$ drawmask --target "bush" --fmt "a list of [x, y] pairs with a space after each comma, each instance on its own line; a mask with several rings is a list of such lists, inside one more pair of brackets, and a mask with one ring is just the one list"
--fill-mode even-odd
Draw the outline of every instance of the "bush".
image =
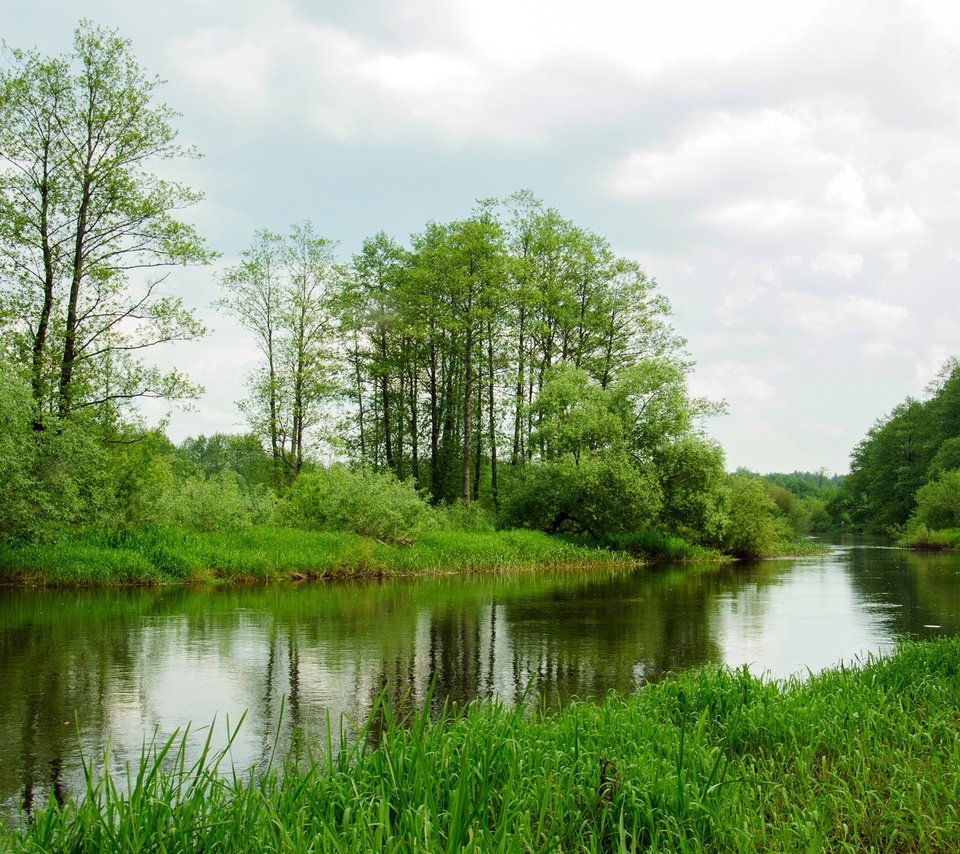
[[664, 495], [664, 501], [658, 525], [682, 539], [697, 543], [713, 541], [719, 537], [723, 528], [727, 499], [723, 451], [718, 444], [691, 434], [663, 447], [658, 455], [657, 464]]
[[565, 532], [584, 533], [601, 540], [609, 535], [646, 528], [654, 521], [661, 506], [662, 496], [654, 479], [623, 456], [609, 453], [601, 456], [585, 457], [579, 465], [569, 458], [560, 462], [530, 465], [512, 483], [503, 503], [499, 527], [530, 528], [551, 533]]
[[367, 468], [352, 469], [339, 464], [326, 469], [302, 473], [287, 492], [277, 511], [279, 521], [290, 526], [312, 530], [345, 531], [388, 541], [408, 539], [420, 531], [438, 527], [437, 515], [419, 493], [412, 480], [401, 481], [391, 472], [376, 472]]
[[729, 478], [730, 502], [727, 520], [722, 539], [723, 548], [741, 557], [758, 557], [773, 554], [786, 538], [785, 526], [777, 506], [768, 493], [763, 480], [736, 475]]
[[955, 548], [960, 544], [960, 530], [930, 530], [924, 523], [918, 523], [910, 526], [905, 534], [897, 540], [899, 545], [910, 548], [928, 550], [947, 550]]
[[450, 531], [476, 532], [487, 533], [494, 531], [496, 527], [496, 518], [492, 513], [476, 503], [466, 506], [460, 501], [450, 504], [441, 504], [436, 510], [441, 527]]
[[254, 512], [262, 499], [259, 492], [252, 496], [243, 493], [237, 474], [226, 469], [208, 479], [189, 478], [180, 487], [179, 494], [176, 498], [173, 516], [175, 522], [189, 530], [204, 531], [238, 530], [249, 526], [257, 521], [262, 521], [262, 512]]
[[960, 528], [960, 469], [954, 469], [942, 473], [937, 479], [926, 484], [919, 489], [916, 494], [917, 505], [911, 521], [922, 524], [932, 529]]
[[37, 521], [32, 501], [38, 486], [32, 470], [38, 447], [32, 426], [32, 405], [29, 386], [16, 368], [4, 360], [0, 360], [0, 540], [15, 540], [29, 538]]

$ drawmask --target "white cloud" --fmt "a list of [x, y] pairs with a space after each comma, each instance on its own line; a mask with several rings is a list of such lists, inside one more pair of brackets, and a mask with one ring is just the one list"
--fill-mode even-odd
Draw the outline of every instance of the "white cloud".
[[249, 38], [225, 41], [220, 33], [212, 30], [203, 30], [183, 39], [177, 47], [176, 56], [182, 71], [192, 78], [216, 90], [219, 96], [228, 98], [236, 106], [263, 101], [267, 96], [267, 73], [270, 60], [268, 47]]
[[[385, 226], [400, 240], [428, 217], [468, 210], [474, 197], [528, 186], [572, 219], [610, 237], [616, 250], [639, 255], [677, 307], [676, 325], [699, 365], [693, 389], [732, 401], [722, 429], [734, 465], [841, 466], [860, 429], [914, 388], [914, 365], [925, 381], [957, 346], [960, 330], [944, 307], [955, 302], [960, 214], [960, 6], [940, 0], [785, 4], [754, 0], [681, 0], [668, 4], [514, 0], [409, 0], [322, 4], [283, 0], [268, 6], [251, 0], [172, 0], [147, 16], [135, 5], [89, 0], [87, 15], [120, 26], [150, 70], [170, 79], [169, 102], [183, 113], [184, 137], [209, 153], [182, 179], [206, 191], [209, 200], [194, 213], [229, 246], [243, 245], [254, 228], [308, 216], [352, 253], [364, 237]], [[202, 406], [223, 418], [243, 392], [236, 364], [243, 354], [228, 331], [218, 332], [208, 350], [183, 350], [211, 391]], [[21, 46], [52, 43], [48, 0], [2, 12], [4, 37]], [[819, 408], [846, 432], [839, 439], [808, 444], [804, 460], [790, 461], [808, 439], [801, 414]], [[213, 352], [222, 343], [229, 356], [225, 365]], [[829, 382], [842, 364], [844, 384]]]
[[773, 267], [764, 265], [752, 268], [741, 265], [732, 272], [730, 277], [732, 284], [726, 289], [718, 309], [718, 315], [723, 322], [728, 325], [740, 323], [744, 318], [748, 310], [767, 295], [781, 287], [781, 278]]
[[783, 294], [784, 306], [799, 328], [820, 336], [830, 336], [842, 333], [848, 336], [866, 336], [888, 335], [902, 325], [911, 315], [906, 307], [867, 297], [852, 295], [839, 295], [834, 298], [795, 292]]
[[755, 413], [771, 405], [778, 394], [777, 386], [763, 373], [770, 371], [769, 365], [763, 368], [750, 363], [731, 360], [715, 361], [709, 365], [698, 366], [690, 379], [690, 387], [693, 394], [716, 400], [726, 400], [732, 409], [745, 413]]
[[810, 263], [811, 269], [817, 272], [823, 272], [847, 279], [851, 278], [862, 270], [864, 262], [863, 254], [853, 253], [836, 250], [822, 250]]

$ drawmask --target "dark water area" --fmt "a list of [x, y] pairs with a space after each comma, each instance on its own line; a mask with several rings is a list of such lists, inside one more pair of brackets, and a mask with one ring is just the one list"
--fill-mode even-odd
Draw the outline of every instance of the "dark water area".
[[863, 537], [833, 538], [829, 554], [732, 566], [673, 566], [609, 572], [562, 571], [453, 576], [358, 583], [85, 591], [49, 591], [0, 587], [0, 809], [9, 818], [83, 786], [82, 758], [117, 770], [138, 761], [145, 744], [191, 725], [189, 743], [198, 746], [209, 734], [218, 748], [245, 715], [230, 752], [236, 769], [265, 764], [277, 741], [282, 752], [296, 730], [324, 740], [329, 718], [333, 750], [353, 731], [349, 720], [364, 721], [381, 690], [394, 705], [425, 702], [432, 683], [434, 703], [496, 697], [509, 705], [541, 694], [549, 705], [602, 696], [609, 691], [632, 692], [671, 673], [710, 665], [748, 666], [753, 673], [778, 678], [804, 674], [890, 649], [898, 640], [960, 633], [960, 555], [912, 553]]

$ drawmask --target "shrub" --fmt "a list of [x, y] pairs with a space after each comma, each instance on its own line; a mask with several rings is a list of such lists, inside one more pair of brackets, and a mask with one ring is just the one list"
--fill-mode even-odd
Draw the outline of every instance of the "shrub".
[[786, 537], [785, 526], [776, 504], [767, 492], [764, 482], [757, 478], [736, 475], [729, 478], [730, 502], [727, 520], [722, 539], [722, 546], [740, 557], [758, 557], [774, 553]]
[[329, 468], [302, 473], [287, 492], [277, 511], [278, 519], [284, 524], [310, 530], [347, 531], [388, 541], [407, 539], [422, 530], [437, 527], [438, 521], [435, 512], [420, 495], [412, 480], [401, 481], [391, 472], [377, 472], [367, 468], [352, 469], [337, 463]]
[[190, 478], [183, 483], [177, 496], [173, 515], [175, 522], [190, 530], [203, 531], [238, 530], [247, 527], [255, 521], [251, 502], [242, 490], [236, 474], [228, 470], [224, 470], [208, 479]]
[[925, 525], [931, 529], [960, 528], [960, 469], [953, 469], [942, 473], [937, 479], [926, 484], [918, 489], [916, 496], [917, 505], [913, 515], [913, 521]]
[[476, 503], [466, 506], [460, 501], [449, 504], [442, 504], [436, 509], [439, 523], [443, 528], [450, 531], [491, 532], [496, 528], [496, 518], [492, 513]]
[[531, 528], [552, 533], [565, 531], [588, 534], [598, 540], [613, 534], [645, 528], [656, 518], [662, 502], [660, 490], [653, 478], [622, 455], [608, 454], [583, 458], [578, 466], [570, 457], [560, 462], [529, 465], [513, 483], [504, 501], [500, 522], [501, 527]]
[[663, 507], [660, 514], [659, 526], [682, 539], [694, 542], [709, 542], [719, 537], [723, 528], [727, 498], [723, 451], [717, 444], [694, 435], [689, 435], [663, 447], [658, 454], [657, 465], [664, 495]]

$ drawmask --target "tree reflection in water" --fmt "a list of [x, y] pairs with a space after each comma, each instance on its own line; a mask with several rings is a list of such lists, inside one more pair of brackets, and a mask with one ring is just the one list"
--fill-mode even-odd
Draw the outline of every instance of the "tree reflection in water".
[[[769, 621], [793, 580], [812, 569], [849, 592], [852, 624], [872, 608], [878, 615], [874, 623], [891, 638], [923, 635], [931, 623], [952, 634], [960, 629], [960, 574], [955, 556], [923, 557], [889, 550], [853, 549], [814, 559], [770, 562], [756, 566], [682, 567], [637, 571], [524, 573], [339, 584], [94, 592], [2, 589], [0, 602], [0, 794], [7, 817], [83, 786], [81, 752], [95, 763], [109, 744], [111, 766], [138, 761], [143, 744], [156, 732], [159, 740], [192, 721], [191, 737], [200, 744], [215, 717], [214, 747], [226, 744], [228, 727], [247, 715], [231, 751], [236, 768], [265, 763], [274, 750], [286, 751], [296, 732], [323, 739], [329, 715], [333, 751], [357, 730], [340, 719], [365, 721], [381, 692], [397, 715], [417, 710], [430, 695], [434, 714], [448, 700], [460, 703], [493, 696], [509, 704], [541, 699], [549, 708], [576, 698], [598, 698], [611, 690], [630, 692], [669, 673], [723, 662], [725, 633], [772, 631]], [[807, 608], [803, 601], [790, 602], [790, 610]], [[858, 650], [839, 649], [836, 660]]]

